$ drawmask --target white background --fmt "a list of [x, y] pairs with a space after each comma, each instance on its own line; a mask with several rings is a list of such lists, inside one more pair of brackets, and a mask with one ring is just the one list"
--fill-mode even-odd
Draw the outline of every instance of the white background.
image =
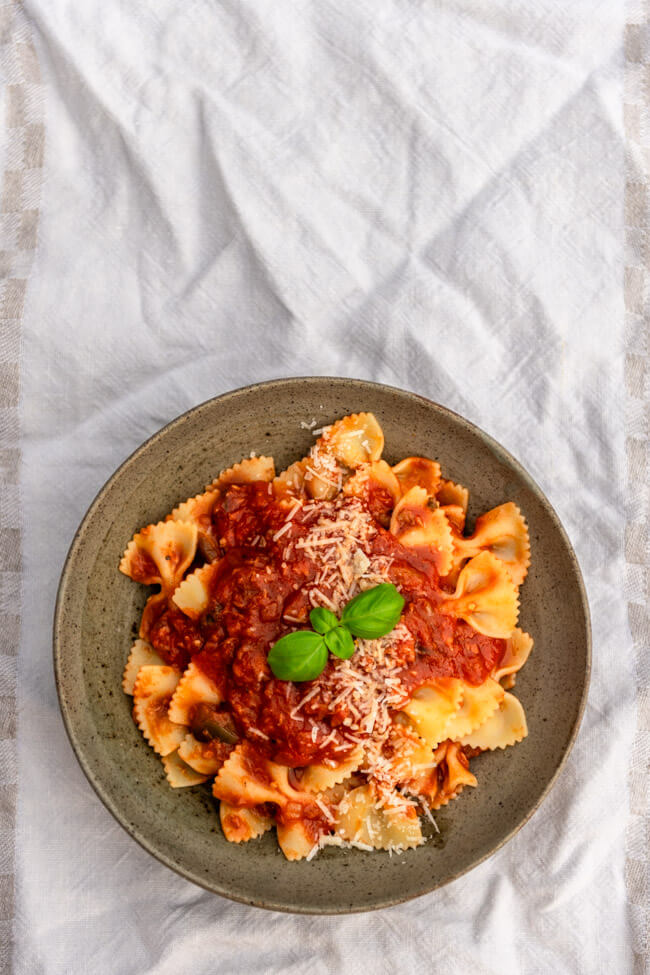
[[[621, 290], [622, 121], [620, 111], [622, 5], [614, 0], [562, 3], [551, 0], [415, 2], [159, 2], [27, 0], [47, 90], [45, 170], [37, 261], [30, 284], [24, 329], [22, 413], [25, 593], [19, 683], [18, 913], [16, 967], [18, 973], [335, 972], [625, 972], [631, 965], [623, 876], [627, 764], [634, 717], [628, 638], [620, 596], [623, 464]], [[99, 486], [126, 455], [159, 426], [198, 401], [253, 380], [310, 373], [360, 376], [414, 389], [468, 416], [514, 452], [548, 494], [576, 546], [588, 587], [594, 624], [594, 677], [585, 722], [567, 768], [543, 808], [502, 852], [454, 885], [401, 907], [349, 918], [306, 918], [264, 913], [215, 898], [172, 874], [137, 847], [105, 811], [82, 776], [62, 730], [51, 673], [50, 625], [58, 575], [73, 531]]]

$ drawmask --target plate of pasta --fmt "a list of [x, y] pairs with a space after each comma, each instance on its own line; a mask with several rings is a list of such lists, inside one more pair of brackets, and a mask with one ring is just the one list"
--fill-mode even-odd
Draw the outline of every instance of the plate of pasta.
[[556, 778], [577, 732], [588, 688], [590, 641], [588, 610], [579, 568], [565, 532], [541, 490], [505, 450], [468, 421], [415, 394], [363, 381], [312, 377], [268, 382], [216, 397], [175, 420], [139, 448], [103, 487], [76, 534], [61, 578], [54, 630], [55, 672], [64, 722], [79, 761], [101, 799], [132, 836], [166, 865], [216, 893], [269, 909], [338, 914], [387, 906], [433, 890], [470, 869], [500, 847], [533, 813]]

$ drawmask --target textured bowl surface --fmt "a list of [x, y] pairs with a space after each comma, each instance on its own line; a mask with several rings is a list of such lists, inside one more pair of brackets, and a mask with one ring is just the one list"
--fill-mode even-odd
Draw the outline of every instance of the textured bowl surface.
[[[76, 534], [61, 579], [54, 628], [55, 669], [62, 712], [75, 753], [96, 792], [127, 831], [154, 856], [192, 881], [224, 896], [266, 908], [309, 913], [344, 913], [388, 906], [428, 892], [472, 868], [502, 845], [530, 816], [555, 780], [575, 737], [587, 692], [590, 661], [589, 613], [579, 568], [565, 531], [543, 494], [516, 461], [492, 439], [464, 419], [419, 396], [382, 385], [346, 379], [310, 378], [279, 380], [234, 391], [191, 410], [154, 435], [125, 462], [99, 493]], [[517, 679], [516, 691], [526, 710], [530, 736], [514, 748], [482, 755], [471, 763], [480, 783], [435, 815], [441, 831], [420, 848], [398, 855], [326, 848], [311, 862], [288, 863], [278, 851], [274, 832], [240, 847], [225, 841], [208, 787], [172, 791], [165, 781], [161, 762], [145, 743], [130, 716], [130, 700], [121, 692], [121, 675], [147, 592], [117, 571], [121, 554], [134, 531], [165, 516], [179, 501], [198, 493], [219, 471], [253, 452], [273, 455], [278, 470], [304, 455], [314, 438], [300, 423], [316, 418], [318, 427], [351, 412], [374, 411], [385, 432], [385, 458], [392, 463], [408, 455], [427, 455], [440, 461], [445, 475], [470, 489], [469, 524], [480, 513], [510, 499], [518, 504], [529, 522], [533, 563], [522, 591], [520, 625], [535, 637], [535, 651]]]

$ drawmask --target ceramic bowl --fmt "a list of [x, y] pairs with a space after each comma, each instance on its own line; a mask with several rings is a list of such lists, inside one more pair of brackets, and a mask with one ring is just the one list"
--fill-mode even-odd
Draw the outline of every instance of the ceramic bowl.
[[[260, 907], [304, 913], [344, 913], [385, 907], [428, 892], [467, 872], [499, 848], [527, 821], [555, 781], [576, 735], [586, 697], [590, 664], [589, 612], [579, 567], [564, 529], [543, 493], [519, 464], [494, 440], [457, 414], [413, 393], [364, 381], [315, 377], [277, 380], [233, 391], [190, 410], [150, 438], [116, 471], [95, 499], [74, 537], [61, 579], [54, 626], [54, 660], [61, 710], [76, 756], [97, 794], [130, 835], [159, 860], [193, 882], [226, 897]], [[243, 846], [225, 842], [208, 785], [173, 791], [165, 781], [161, 761], [146, 744], [130, 717], [131, 700], [121, 692], [121, 676], [147, 592], [117, 571], [120, 556], [134, 531], [165, 516], [179, 501], [198, 493], [219, 471], [253, 452], [274, 455], [278, 471], [306, 453], [314, 437], [302, 424], [315, 418], [319, 427], [351, 412], [373, 411], [385, 431], [385, 457], [391, 464], [408, 455], [427, 455], [440, 461], [444, 475], [470, 488], [469, 519], [509, 499], [524, 511], [531, 532], [532, 566], [522, 590], [520, 625], [535, 637], [535, 651], [517, 679], [516, 692], [525, 707], [530, 735], [516, 747], [479, 756], [471, 764], [480, 784], [435, 814], [439, 830], [422, 847], [397, 855], [327, 848], [310, 862], [287, 862], [277, 848], [274, 831]]]

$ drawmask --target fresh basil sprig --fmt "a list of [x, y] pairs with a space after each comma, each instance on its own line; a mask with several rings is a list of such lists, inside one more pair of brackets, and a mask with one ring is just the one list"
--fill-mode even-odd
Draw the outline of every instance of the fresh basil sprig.
[[324, 635], [333, 629], [339, 626], [339, 620], [333, 611], [323, 607], [316, 607], [309, 613], [309, 618], [314, 631], [320, 634]]
[[327, 647], [330, 652], [341, 659], [349, 659], [353, 654], [355, 650], [355, 645], [353, 637], [349, 630], [343, 626], [337, 626], [324, 635], [324, 640]]
[[392, 583], [383, 583], [373, 588], [360, 593], [349, 602], [344, 608], [341, 615], [341, 622], [354, 636], [366, 639], [376, 639], [390, 632], [395, 626], [399, 620], [404, 603], [404, 599]]
[[309, 630], [303, 630], [290, 633], [283, 637], [274, 644], [268, 656], [269, 665], [275, 676], [282, 680], [305, 681], [315, 679], [322, 672], [326, 665], [328, 657], [328, 651], [322, 635]]
[[342, 610], [340, 621], [332, 611], [323, 607], [315, 607], [310, 613], [310, 620], [313, 630], [298, 630], [284, 636], [273, 645], [268, 656], [268, 663], [274, 675], [281, 680], [304, 681], [313, 680], [321, 674], [327, 663], [328, 651], [341, 659], [349, 659], [355, 651], [354, 637], [374, 639], [384, 636], [392, 630], [399, 620], [404, 604], [404, 599], [392, 583], [383, 583], [356, 595]]

